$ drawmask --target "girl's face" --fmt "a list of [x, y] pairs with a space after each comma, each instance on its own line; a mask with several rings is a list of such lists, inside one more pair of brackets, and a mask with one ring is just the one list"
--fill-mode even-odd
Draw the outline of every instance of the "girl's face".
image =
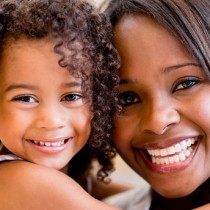
[[53, 52], [53, 45], [45, 40], [33, 41], [22, 39], [8, 44], [4, 51], [0, 63], [0, 117], [1, 121], [0, 126], [0, 139], [7, 149], [16, 155], [31, 162], [61, 170], [67, 165], [69, 161], [86, 143], [89, 137], [90, 131], [90, 123], [92, 116], [87, 104], [83, 100], [81, 89], [81, 82], [73, 77], [67, 69], [61, 68], [58, 64], [59, 56]]
[[122, 59], [122, 67], [120, 71], [121, 82], [120, 87], [120, 101], [123, 106], [123, 111], [121, 115], [116, 118], [115, 124], [114, 143], [118, 151], [129, 165], [146, 180], [149, 182], [156, 191], [164, 196], [172, 198], [177, 197], [184, 196], [192, 192], [208, 178], [210, 173], [210, 83], [196, 59], [191, 56], [180, 43], [163, 28], [147, 16], [128, 16], [121, 19], [115, 28], [115, 43]]

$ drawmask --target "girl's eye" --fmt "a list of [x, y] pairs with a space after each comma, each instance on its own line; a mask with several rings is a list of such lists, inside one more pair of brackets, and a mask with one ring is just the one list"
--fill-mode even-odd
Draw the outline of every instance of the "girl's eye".
[[177, 86], [176, 86], [174, 91], [173, 92], [182, 90], [187, 89], [191, 87], [192, 87], [200, 82], [199, 80], [194, 78], [195, 79], [189, 79], [191, 78], [181, 81]]
[[13, 99], [13, 101], [20, 101], [28, 103], [36, 103], [37, 101], [34, 97], [25, 95], [23, 96], [18, 96]]
[[136, 93], [132, 92], [125, 92], [123, 94], [122, 92], [119, 96], [119, 99], [120, 105], [125, 106], [127, 106], [132, 105], [137, 103], [141, 103], [141, 100]]
[[82, 95], [78, 94], [69, 94], [65, 96], [62, 98], [62, 101], [74, 101], [78, 100], [82, 98]]

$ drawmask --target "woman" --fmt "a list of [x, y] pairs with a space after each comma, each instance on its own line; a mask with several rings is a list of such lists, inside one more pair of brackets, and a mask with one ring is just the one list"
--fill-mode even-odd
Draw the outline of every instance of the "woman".
[[[209, 79], [210, 75], [210, 2], [206, 0], [197, 1], [193, 0], [186, 1], [182, 0], [112, 0], [107, 11], [114, 28], [114, 43], [119, 52], [122, 62], [119, 74], [121, 80], [119, 90], [119, 101], [122, 107], [121, 114], [115, 118], [115, 126], [113, 142], [119, 153], [130, 166], [151, 185], [151, 192], [146, 191], [144, 195], [147, 199], [147, 203], [136, 205], [136, 209], [144, 209], [157, 210], [161, 209], [180, 210], [190, 209], [199, 207], [210, 202], [210, 167], [209, 163], [210, 155], [210, 135], [209, 131], [210, 119], [209, 99], [210, 85]], [[128, 207], [118, 206], [126, 209], [133, 209], [132, 204]]]

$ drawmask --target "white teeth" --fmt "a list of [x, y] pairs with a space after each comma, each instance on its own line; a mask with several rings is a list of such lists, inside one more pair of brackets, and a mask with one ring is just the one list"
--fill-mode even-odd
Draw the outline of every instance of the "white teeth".
[[189, 138], [186, 142], [186, 143], [188, 147], [191, 146], [192, 143], [193, 145], [193, 141], [190, 139]]
[[167, 157], [165, 158], [164, 159], [165, 164], [169, 164], [169, 160]]
[[55, 142], [50, 144], [53, 146], [59, 146], [60, 143], [59, 142]]
[[169, 164], [178, 163], [183, 161], [193, 152], [188, 149], [184, 152], [186, 153], [182, 153], [175, 155], [171, 156], [162, 158], [163, 157], [154, 157], [153, 155], [152, 159], [152, 162], [158, 164], [158, 165]]
[[169, 155], [174, 154], [176, 153], [175, 149], [172, 145], [171, 147], [167, 148], [167, 152]]
[[175, 155], [174, 158], [175, 163], [178, 163], [179, 161], [179, 156], [177, 155]]
[[56, 142], [46, 142], [34, 140], [32, 140], [33, 143], [40, 146], [53, 147], [58, 147], [64, 144], [64, 140]]
[[182, 149], [179, 143], [175, 145], [175, 150], [176, 152], [180, 152]]
[[45, 146], [49, 147], [49, 146], [53, 145], [49, 142], [45, 142], [45, 144], [44, 142]]
[[162, 149], [151, 149], [147, 150], [149, 154], [150, 155], [151, 155], [152, 162], [158, 164], [169, 164], [178, 163], [183, 161], [188, 157], [189, 157], [193, 150], [191, 146], [196, 142], [195, 138], [189, 138], [169, 147]]
[[174, 163], [174, 159], [173, 156], [170, 156], [169, 159], [169, 163], [172, 163], [170, 164]]
[[154, 156], [159, 156], [160, 154], [159, 150], [155, 150], [154, 152]]
[[164, 164], [165, 163], [164, 158], [160, 158], [160, 164]]
[[179, 155], [179, 159], [182, 161], [184, 161], [186, 158], [184, 154], [185, 153], [180, 153]]
[[36, 144], [41, 144], [39, 145], [43, 146], [46, 144], [44, 142], [39, 142]]
[[165, 149], [161, 149], [160, 152], [161, 157], [162, 156], [166, 156], [167, 154], [167, 150]]
[[188, 157], [189, 157], [191, 153], [190, 150], [186, 150], [184, 153], [185, 156]]
[[172, 155], [178, 152], [179, 152], [183, 151], [187, 149], [187, 147], [189, 147], [195, 143], [195, 139], [193, 138], [189, 138], [191, 139], [184, 140], [179, 143], [176, 143], [176, 144], [166, 148], [162, 149], [151, 149], [147, 150], [150, 155], [153, 156], [163, 156], [163, 157], [168, 155]]
[[182, 141], [181, 143], [180, 141], [180, 145], [182, 150], [186, 150], [187, 148], [187, 146], [186, 141]]

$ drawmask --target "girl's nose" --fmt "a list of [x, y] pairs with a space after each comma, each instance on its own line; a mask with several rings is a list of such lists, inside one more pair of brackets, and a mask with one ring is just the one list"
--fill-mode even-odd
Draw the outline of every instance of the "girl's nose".
[[62, 107], [56, 106], [52, 104], [51, 104], [47, 106], [40, 107], [37, 113], [36, 119], [35, 123], [37, 128], [53, 129], [57, 129], [65, 127], [65, 115], [63, 111], [62, 112]]
[[143, 118], [141, 121], [141, 126], [144, 132], [151, 132], [157, 135], [161, 135], [165, 133], [169, 128], [176, 124], [180, 122], [180, 115], [176, 108], [169, 103], [165, 103], [164, 101], [159, 100], [158, 103], [153, 103], [147, 107], [143, 116]]

